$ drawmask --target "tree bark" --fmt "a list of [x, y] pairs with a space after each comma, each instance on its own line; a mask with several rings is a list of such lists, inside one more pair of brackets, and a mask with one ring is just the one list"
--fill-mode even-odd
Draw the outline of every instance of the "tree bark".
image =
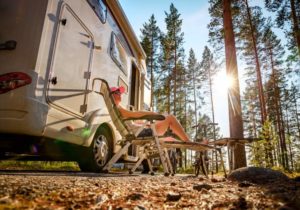
[[176, 117], [176, 106], [177, 100], [176, 102], [177, 92], [177, 43], [175, 33], [175, 25], [174, 27], [174, 42], [175, 40], [174, 46], [175, 44], [174, 49], [174, 97], [173, 99], [174, 112], [173, 112]]
[[[234, 82], [232, 86], [228, 91], [228, 99], [229, 117], [230, 133], [230, 137], [239, 138], [243, 138], [243, 123], [241, 110], [240, 91], [239, 85], [237, 63], [236, 52], [234, 35], [232, 22], [231, 7], [231, 0], [223, 0], [223, 21], [224, 27], [225, 45], [226, 67], [227, 75], [232, 77]], [[245, 147], [244, 145], [237, 145], [234, 149], [234, 154], [233, 169], [241, 168], [246, 166], [246, 162]]]
[[[209, 77], [209, 82], [210, 96], [211, 104], [212, 118], [213, 134], [213, 138], [214, 142], [216, 140], [216, 136], [215, 121], [214, 108], [213, 97], [212, 86], [211, 69], [208, 69]], [[215, 153], [215, 157], [216, 165], [215, 170], [216, 168], [216, 173], [218, 173], [218, 158], [217, 153]], [[211, 63], [210, 66], [211, 68]]]
[[195, 70], [193, 70], [193, 85], [194, 99], [195, 115], [195, 119], [196, 123], [195, 121], [196, 127], [195, 138], [197, 138], [198, 130], [198, 116], [197, 107], [197, 103], [196, 88], [196, 83], [195, 79], [196, 81], [195, 74]]
[[150, 105], [151, 109], [153, 106], [153, 102], [154, 96], [153, 98], [154, 93], [153, 88], [154, 90], [154, 79], [153, 64], [154, 51], [153, 53], [154, 46], [153, 48], [154, 44], [153, 35], [151, 37], [151, 58], [150, 56], [151, 61], [150, 66], [151, 82], [151, 88], [150, 101]]

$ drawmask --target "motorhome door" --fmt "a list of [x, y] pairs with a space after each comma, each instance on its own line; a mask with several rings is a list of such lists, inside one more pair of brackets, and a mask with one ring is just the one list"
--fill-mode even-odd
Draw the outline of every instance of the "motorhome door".
[[140, 83], [140, 73], [138, 69], [134, 63], [132, 66], [131, 84], [130, 93], [130, 107], [134, 109], [134, 110], [138, 110], [139, 109], [139, 105], [140, 87], [139, 89]]
[[92, 57], [93, 39], [92, 34], [80, 19], [68, 5], [63, 5], [56, 37], [52, 62], [51, 75], [49, 80], [48, 93], [48, 100], [57, 107], [80, 116], [86, 112], [87, 101], [86, 97], [87, 93], [86, 91], [90, 74], [90, 65]]

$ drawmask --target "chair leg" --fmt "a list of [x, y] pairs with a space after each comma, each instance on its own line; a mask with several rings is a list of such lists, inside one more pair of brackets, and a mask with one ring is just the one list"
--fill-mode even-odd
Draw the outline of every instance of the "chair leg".
[[132, 167], [129, 171], [130, 174], [133, 174], [137, 168], [142, 162], [146, 157], [146, 155], [144, 154], [142, 155], [141, 156], [138, 161], [133, 167], [133, 169]]
[[112, 168], [113, 164], [117, 162], [122, 155], [126, 153], [124, 152], [127, 152], [129, 147], [131, 144], [130, 142], [127, 142], [125, 146], [120, 149], [109, 161], [105, 166], [103, 169], [103, 171], [108, 171]]
[[147, 160], [149, 167], [149, 171], [151, 175], [154, 175], [153, 167], [150, 159], [148, 157]]
[[203, 154], [201, 154], [202, 161], [203, 165], [203, 167], [205, 174], [206, 178], [208, 178], [208, 171], [206, 165], [205, 159]]
[[221, 150], [221, 148], [217, 148], [218, 153], [219, 151], [222, 166], [223, 167], [224, 173], [225, 178], [227, 178], [227, 175], [225, 165], [223, 160], [223, 156]]
[[170, 174], [173, 175], [174, 175], [173, 168], [173, 166], [172, 166], [168, 152], [169, 151], [165, 148], [164, 147], [164, 152], [166, 159]]
[[166, 159], [163, 153], [163, 151], [160, 145], [160, 142], [158, 136], [156, 132], [155, 125], [152, 123], [150, 126], [152, 130], [155, 140], [155, 141], [159, 154], [163, 167], [164, 171], [164, 175], [167, 176], [170, 174], [168, 168]]

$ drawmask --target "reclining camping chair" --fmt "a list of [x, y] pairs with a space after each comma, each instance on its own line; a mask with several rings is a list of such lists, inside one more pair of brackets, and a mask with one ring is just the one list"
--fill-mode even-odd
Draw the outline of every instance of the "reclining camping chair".
[[[151, 174], [153, 173], [152, 166], [150, 159], [154, 152], [152, 151], [157, 151], [160, 159], [162, 163], [165, 175], [173, 174], [173, 173], [169, 157], [166, 148], [165, 150], [161, 147], [159, 138], [156, 132], [154, 121], [159, 120], [163, 120], [166, 118], [162, 115], [148, 115], [138, 118], [123, 119], [112, 97], [108, 83], [102, 79], [98, 78], [94, 80], [100, 80], [101, 82], [100, 88], [99, 92], [94, 91], [102, 95], [109, 113], [114, 125], [121, 135], [122, 139], [118, 142], [122, 148], [117, 152], [116, 152], [112, 158], [108, 162], [103, 169], [103, 171], [108, 171], [112, 168], [113, 164], [117, 162], [121, 157], [127, 154], [128, 148], [132, 145], [142, 145], [141, 152], [136, 163], [130, 171], [132, 174], [135, 170], [141, 163], [144, 159], [148, 159], [147, 160]], [[134, 133], [126, 123], [127, 120], [144, 120], [150, 123], [150, 127], [152, 130], [153, 136], [147, 137], [138, 137], [139, 133], [143, 130], [147, 123], [135, 132]]]

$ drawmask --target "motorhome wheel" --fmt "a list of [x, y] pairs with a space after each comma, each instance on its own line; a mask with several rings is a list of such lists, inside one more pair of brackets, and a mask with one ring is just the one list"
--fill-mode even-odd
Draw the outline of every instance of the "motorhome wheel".
[[85, 160], [79, 160], [79, 165], [82, 171], [93, 172], [100, 172], [102, 169], [112, 156], [112, 150], [113, 152], [112, 145], [112, 139], [110, 134], [108, 130], [104, 128], [99, 128], [95, 135], [92, 143], [90, 147], [88, 148], [87, 155], [84, 159]]

